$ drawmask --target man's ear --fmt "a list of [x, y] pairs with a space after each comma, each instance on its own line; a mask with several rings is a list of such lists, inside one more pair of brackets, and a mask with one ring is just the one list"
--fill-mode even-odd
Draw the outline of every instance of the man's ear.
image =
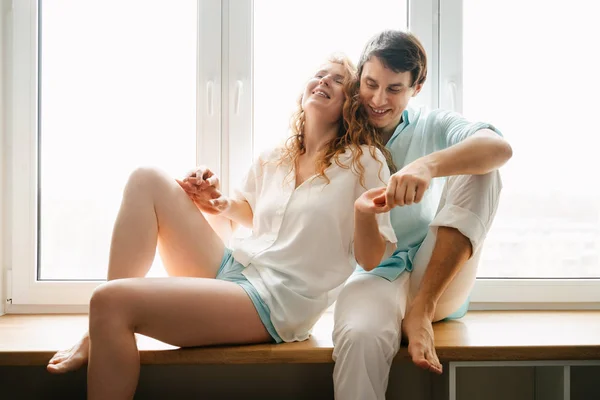
[[413, 92], [412, 97], [414, 97], [418, 95], [421, 90], [423, 86], [422, 82], [421, 84], [416, 84], [414, 88], [414, 94]]

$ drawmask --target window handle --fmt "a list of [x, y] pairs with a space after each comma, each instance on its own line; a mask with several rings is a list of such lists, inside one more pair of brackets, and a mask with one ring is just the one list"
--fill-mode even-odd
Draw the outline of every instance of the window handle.
[[447, 84], [449, 98], [450, 104], [450, 108], [452, 111], [456, 111], [457, 95], [457, 86], [455, 82], [450, 80]]
[[206, 85], [207, 99], [207, 112], [209, 116], [213, 116], [213, 92], [214, 82], [211, 80], [209, 80]]
[[236, 89], [234, 103], [234, 114], [239, 116], [239, 112], [242, 94], [243, 88], [243, 83], [241, 80], [237, 80], [236, 83]]

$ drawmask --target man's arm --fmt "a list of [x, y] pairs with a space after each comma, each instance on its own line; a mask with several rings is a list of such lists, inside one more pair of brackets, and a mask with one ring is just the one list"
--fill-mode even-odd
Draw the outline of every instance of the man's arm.
[[488, 129], [482, 129], [463, 141], [447, 148], [427, 155], [415, 161], [424, 163], [431, 172], [432, 177], [438, 177], [458, 175], [482, 175], [498, 169], [508, 161], [512, 156], [512, 149], [508, 142], [492, 131]]
[[404, 167], [390, 178], [385, 196], [387, 205], [391, 208], [420, 202], [429, 186], [432, 178], [456, 175], [482, 175], [497, 169], [507, 162], [512, 156], [512, 148], [508, 143], [493, 131], [486, 129], [482, 129], [460, 142], [445, 149], [434, 152], [417, 159]]

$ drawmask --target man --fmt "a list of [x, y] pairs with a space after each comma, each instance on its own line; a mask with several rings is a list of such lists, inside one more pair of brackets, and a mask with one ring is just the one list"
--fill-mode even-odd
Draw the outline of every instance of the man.
[[384, 399], [392, 361], [399, 348], [402, 336], [408, 343], [408, 350], [416, 366], [441, 374], [442, 366], [435, 352], [432, 323], [450, 317], [461, 316], [468, 304], [468, 297], [474, 283], [482, 244], [493, 220], [501, 188], [501, 181], [497, 169], [512, 157], [512, 149], [491, 124], [471, 123], [456, 113], [437, 109], [429, 113], [408, 106], [409, 100], [418, 94], [424, 84], [427, 73], [426, 54], [419, 40], [412, 34], [398, 31], [385, 31], [375, 36], [366, 46], [358, 65], [360, 98], [372, 123], [380, 129], [382, 141], [391, 152], [398, 171], [391, 176], [384, 198], [391, 209], [391, 218], [398, 241], [398, 248], [393, 256], [369, 272], [359, 267], [343, 289], [336, 304], [334, 334], [334, 382], [336, 399]]

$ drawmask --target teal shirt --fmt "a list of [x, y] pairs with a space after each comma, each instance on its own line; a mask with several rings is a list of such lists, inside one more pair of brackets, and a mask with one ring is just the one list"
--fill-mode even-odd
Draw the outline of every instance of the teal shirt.
[[[434, 110], [426, 113], [425, 108], [417, 109], [408, 107], [403, 113], [401, 122], [396, 129], [386, 145], [392, 154], [393, 160], [398, 170], [419, 158], [429, 154], [449, 147], [462, 141], [481, 129], [490, 129], [501, 135], [499, 131], [489, 123], [469, 122], [457, 113], [445, 110]], [[371, 273], [392, 281], [398, 278], [402, 272], [406, 270], [411, 271], [414, 257], [427, 234], [429, 227], [437, 212], [446, 177], [439, 177], [432, 180], [420, 203], [394, 208], [390, 211], [391, 215], [391, 222], [397, 238], [397, 249], [391, 257], [385, 260], [374, 270], [366, 272], [358, 265], [357, 273]]]

